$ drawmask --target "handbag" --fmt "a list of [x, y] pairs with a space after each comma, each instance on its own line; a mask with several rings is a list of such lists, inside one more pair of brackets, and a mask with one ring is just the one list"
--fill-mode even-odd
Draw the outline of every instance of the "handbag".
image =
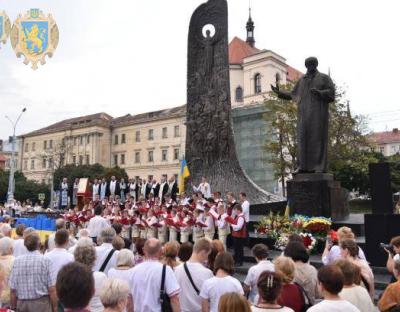
[[302, 309], [302, 312], [306, 312], [309, 308], [313, 306], [313, 305], [310, 299], [305, 290], [300, 284], [296, 283], [293, 284], [297, 285], [300, 290], [300, 291], [304, 298], [304, 305]]
[[165, 290], [165, 285], [166, 269], [166, 265], [163, 265], [162, 274], [161, 284], [160, 293], [160, 297], [161, 311], [164, 312], [172, 312], [172, 308], [170, 299], [168, 295]]

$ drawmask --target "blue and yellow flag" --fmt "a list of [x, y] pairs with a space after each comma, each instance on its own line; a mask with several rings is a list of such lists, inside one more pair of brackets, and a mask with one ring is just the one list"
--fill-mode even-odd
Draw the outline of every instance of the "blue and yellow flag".
[[189, 169], [188, 168], [187, 163], [185, 159], [184, 159], [182, 160], [181, 161], [181, 166], [179, 178], [179, 192], [181, 195], [184, 191], [185, 187], [185, 178], [189, 177], [190, 175]]

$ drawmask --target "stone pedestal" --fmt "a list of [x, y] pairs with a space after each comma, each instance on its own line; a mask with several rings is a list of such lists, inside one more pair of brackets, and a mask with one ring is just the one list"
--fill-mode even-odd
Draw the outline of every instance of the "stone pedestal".
[[328, 174], [314, 173], [308, 174], [297, 174], [292, 181], [287, 182], [287, 196], [291, 214], [300, 214], [310, 216], [321, 216], [330, 217], [334, 220], [344, 220], [349, 216], [348, 199], [348, 192], [340, 186], [340, 182], [334, 180], [332, 175]]

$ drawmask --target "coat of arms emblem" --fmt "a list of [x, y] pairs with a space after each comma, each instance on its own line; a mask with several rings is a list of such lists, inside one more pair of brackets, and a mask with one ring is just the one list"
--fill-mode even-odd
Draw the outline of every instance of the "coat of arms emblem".
[[46, 17], [40, 9], [32, 9], [23, 16], [19, 15], [17, 19], [15, 20], [12, 28], [10, 37], [12, 46], [17, 56], [18, 57], [25, 56], [24, 64], [28, 65], [31, 61], [34, 71], [38, 68], [38, 61], [42, 65], [44, 65], [46, 56], [52, 57], [54, 52], [57, 47], [59, 39], [59, 31], [56, 23], [50, 14]]
[[0, 43], [1, 43], [5, 44], [10, 33], [11, 26], [10, 21], [8, 17], [5, 12], [6, 11], [0, 11]]

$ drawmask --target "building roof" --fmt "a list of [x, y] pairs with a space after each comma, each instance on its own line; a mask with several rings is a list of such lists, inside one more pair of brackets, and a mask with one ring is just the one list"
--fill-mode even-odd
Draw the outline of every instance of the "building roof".
[[297, 81], [297, 80], [301, 78], [304, 74], [296, 69], [290, 66], [288, 66], [287, 71], [287, 80], [291, 82]]
[[183, 117], [186, 113], [186, 104], [181, 106], [175, 107], [167, 109], [151, 112], [134, 115], [126, 114], [128, 115], [123, 116], [113, 119], [111, 125], [114, 127], [118, 127], [132, 124], [136, 124], [163, 119], [178, 117]]
[[94, 125], [101, 123], [105, 123], [107, 125], [112, 121], [113, 117], [103, 112], [99, 113], [67, 119], [53, 124], [47, 127], [22, 135], [22, 137], [36, 136], [38, 135], [56, 132], [66, 130], [73, 128], [79, 128]]
[[391, 131], [378, 132], [372, 133], [368, 137], [375, 143], [379, 145], [383, 144], [394, 143], [400, 143], [400, 132], [398, 128], [396, 128]]
[[260, 51], [259, 49], [251, 47], [250, 45], [243, 40], [237, 37], [234, 37], [232, 41], [230, 42], [229, 47], [229, 63], [232, 64], [241, 64], [243, 63], [243, 59], [252, 55], [259, 53]]

